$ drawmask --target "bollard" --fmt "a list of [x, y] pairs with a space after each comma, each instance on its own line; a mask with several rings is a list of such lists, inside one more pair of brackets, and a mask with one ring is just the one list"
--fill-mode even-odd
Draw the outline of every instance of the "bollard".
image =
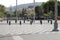
[[30, 23], [32, 26], [33, 21], [31, 19]]
[[2, 19], [1, 22], [3, 21]]
[[49, 24], [49, 20], [48, 18], [48, 22]]
[[40, 20], [40, 24], [42, 24], [42, 20]]
[[15, 18], [15, 23], [17, 23], [17, 20]]
[[21, 26], [21, 22], [20, 20], [20, 24]]
[[7, 22], [8, 24], [8, 19]]
[[24, 22], [25, 24], [25, 19]]
[[52, 21], [51, 19], [51, 23], [52, 25]]
[[32, 22], [33, 24], [33, 19]]
[[11, 21], [9, 21], [9, 25], [11, 25]]

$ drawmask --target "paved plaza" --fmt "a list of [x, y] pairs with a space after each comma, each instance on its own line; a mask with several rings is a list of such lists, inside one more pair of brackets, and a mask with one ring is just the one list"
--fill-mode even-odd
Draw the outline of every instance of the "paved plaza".
[[[37, 20], [38, 21], [34, 21], [36, 22], [31, 25], [30, 26], [30, 21], [26, 21], [26, 23], [23, 23], [23, 21], [22, 21], [22, 25], [19, 24], [19, 20], [16, 24], [15, 21], [11, 21], [12, 24], [10, 25], [7, 24], [6, 21], [0, 22], [0, 40], [60, 40], [59, 36], [60, 38], [59, 34], [60, 36], [60, 31], [57, 32], [51, 32], [54, 26], [54, 20], [52, 24], [48, 23], [48, 21], [47, 20], [43, 20], [42, 24], [41, 25], [39, 20]], [[58, 20], [58, 29], [60, 30], [60, 26], [59, 28], [60, 24], [60, 20]]]

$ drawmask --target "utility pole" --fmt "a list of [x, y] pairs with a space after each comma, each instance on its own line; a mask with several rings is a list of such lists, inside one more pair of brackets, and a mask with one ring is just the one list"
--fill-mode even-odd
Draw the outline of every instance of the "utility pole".
[[58, 3], [57, 0], [55, 0], [55, 18], [54, 27], [53, 31], [58, 31], [58, 25], [57, 21], [58, 11], [58, 5], [57, 7]]

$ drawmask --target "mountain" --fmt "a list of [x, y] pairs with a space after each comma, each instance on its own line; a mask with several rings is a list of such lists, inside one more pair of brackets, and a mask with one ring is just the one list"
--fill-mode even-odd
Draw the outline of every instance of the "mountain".
[[[32, 7], [33, 7], [34, 3], [29, 3], [27, 4], [17, 5], [17, 9], [19, 9], [19, 10], [24, 8], [28, 8], [29, 6]], [[43, 3], [41, 2], [37, 2], [36, 1], [35, 6], [39, 6]], [[12, 6], [12, 8], [11, 6], [12, 10], [16, 10], [16, 6]], [[6, 9], [9, 10], [11, 8], [9, 7]]]

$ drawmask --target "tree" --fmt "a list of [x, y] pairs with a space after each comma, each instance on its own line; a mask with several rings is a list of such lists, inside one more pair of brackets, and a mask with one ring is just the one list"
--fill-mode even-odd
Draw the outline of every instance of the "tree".
[[[50, 11], [54, 12], [52, 14], [54, 15], [50, 17], [54, 18], [55, 16], [55, 9], [54, 11], [55, 7], [55, 1], [54, 0], [50, 0], [48, 1], [42, 5], [40, 6], [43, 6], [44, 13], [45, 13], [47, 14], [51, 12]], [[60, 1], [58, 1], [58, 16], [60, 16]], [[47, 8], [48, 5], [49, 9]], [[48, 11], [46, 10], [48, 9]]]
[[10, 14], [7, 14], [8, 19], [10, 16]]
[[49, 15], [45, 13], [43, 14], [44, 18], [48, 19]]
[[0, 5], [0, 12], [4, 12], [3, 13], [5, 12], [5, 7], [2, 5]]
[[23, 15], [21, 16], [25, 18], [27, 14], [27, 10], [23, 8], [22, 10], [22, 14], [20, 15]]
[[2, 5], [0, 5], [0, 17], [4, 17], [4, 15], [5, 11], [6, 11], [4, 6]]
[[1, 11], [0, 14], [1, 19], [4, 15]]
[[16, 11], [15, 9], [13, 16], [14, 17], [18, 16], [16, 15]]
[[50, 18], [53, 18], [53, 12], [51, 10], [48, 14]]
[[48, 0], [51, 1], [55, 1], [53, 0]]
[[43, 13], [42, 12], [41, 6], [36, 6], [35, 8], [36, 18], [39, 19], [41, 18], [39, 17], [41, 17]]

